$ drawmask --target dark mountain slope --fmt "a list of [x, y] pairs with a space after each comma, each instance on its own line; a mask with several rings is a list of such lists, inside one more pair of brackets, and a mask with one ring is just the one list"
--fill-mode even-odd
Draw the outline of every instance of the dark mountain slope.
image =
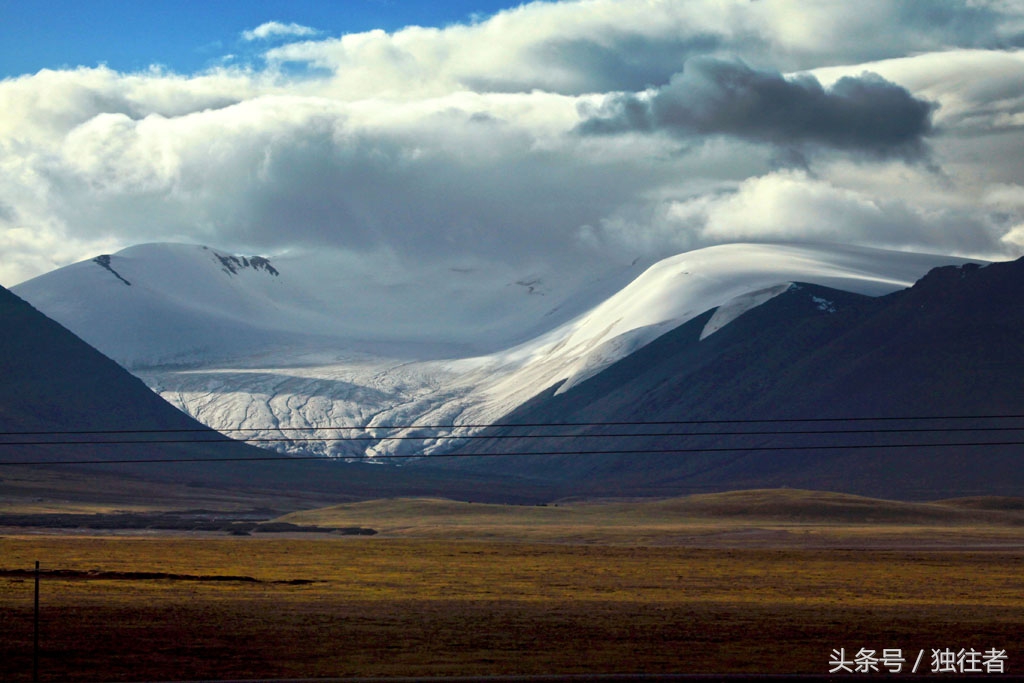
[[[275, 454], [225, 438], [170, 405], [128, 372], [16, 296], [0, 286], [0, 462], [27, 462], [119, 460], [142, 460], [151, 462], [96, 465], [63, 465], [104, 486], [113, 486], [111, 474], [147, 480], [186, 483], [194, 486], [281, 492], [331, 494], [339, 499], [399, 495], [446, 495], [484, 500], [539, 500], [546, 496], [514, 484], [494, 481], [494, 477], [461, 473], [405, 471], [401, 468], [293, 459], [269, 462], [152, 462], [166, 459], [207, 461], [226, 458], [247, 459], [279, 457]], [[119, 440], [193, 441], [189, 443], [155, 443], [60, 445], [11, 445], [15, 442], [46, 440]], [[86, 430], [167, 430], [160, 434], [90, 435], [52, 434]], [[11, 465], [0, 466], [0, 480], [15, 470]]]
[[[979, 416], [1024, 413], [1024, 261], [1009, 263], [935, 269], [910, 289], [877, 299], [801, 284], [746, 314], [701, 342], [698, 338], [710, 312], [671, 332], [593, 378], [559, 396], [548, 390], [501, 421], [508, 423], [571, 423]], [[978, 432], [894, 431], [890, 430], [1007, 426], [1024, 427], [1024, 420], [1008, 421], [943, 419], [911, 421], [766, 422], [762, 424], [584, 427], [558, 431], [575, 435], [573, 439], [535, 438], [552, 428], [506, 428], [492, 432], [498, 439], [470, 444], [461, 452], [618, 451], [607, 455], [542, 456], [454, 460], [454, 466], [520, 473], [557, 481], [574, 492], [617, 494], [668, 494], [732, 488], [790, 486], [903, 498], [985, 494], [1020, 495], [1024, 490], [1024, 468], [1019, 467], [1021, 446], [929, 447], [924, 444], [1023, 440], [1024, 431]], [[678, 431], [784, 431], [788, 434], [681, 436], [611, 436], [630, 433]], [[774, 450], [658, 453], [666, 449], [745, 449]], [[859, 430], [857, 434], [796, 434], [792, 431]]]
[[[1024, 260], [979, 267], [973, 266], [936, 268], [911, 288], [879, 299], [877, 310], [787, 374], [784, 390], [791, 393], [800, 386], [808, 389], [794, 408], [817, 407], [832, 416], [838, 408], [851, 415], [895, 414], [924, 415], [1021, 413], [1024, 401]], [[843, 387], [842, 402], [829, 408], [821, 403], [830, 385]]]
[[0, 339], [0, 425], [5, 432], [14, 431], [145, 429], [201, 429], [202, 425], [172, 407], [112, 361], [87, 345], [65, 329], [5, 289], [0, 288], [0, 325], [4, 329]]

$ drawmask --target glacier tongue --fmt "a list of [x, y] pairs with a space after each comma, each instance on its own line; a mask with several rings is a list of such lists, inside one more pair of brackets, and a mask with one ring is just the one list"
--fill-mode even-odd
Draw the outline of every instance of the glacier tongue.
[[[631, 272], [627, 269], [588, 283], [571, 282], [554, 270], [518, 274], [507, 268], [432, 266], [416, 272], [369, 273], [349, 257], [321, 253], [276, 259], [234, 257], [191, 245], [141, 245], [104, 259], [102, 269], [90, 261], [69, 266], [14, 288], [16, 293], [131, 370], [172, 403], [210, 426], [236, 437], [273, 440], [263, 443], [283, 451], [345, 457], [438, 453], [560, 381], [565, 392], [673, 328], [709, 310], [718, 308], [703, 330], [702, 339], [784, 290], [795, 280], [876, 296], [908, 286], [932, 267], [965, 261], [951, 257], [838, 246], [731, 244], [684, 253], [655, 263], [609, 297], [608, 288]], [[110, 275], [111, 267], [132, 287]]]
[[416, 363], [355, 355], [339, 357], [332, 365], [295, 365], [303, 359], [286, 354], [279, 357], [264, 357], [271, 367], [212, 368], [208, 369], [149, 369], [138, 373], [141, 378], [170, 402], [218, 430], [245, 430], [241, 433], [227, 432], [236, 437], [276, 440], [265, 444], [284, 451], [343, 457], [361, 457], [383, 431], [373, 425], [407, 424], [412, 415], [428, 412], [422, 402], [429, 398], [432, 404], [458, 398], [457, 374], [443, 363], [426, 361]]

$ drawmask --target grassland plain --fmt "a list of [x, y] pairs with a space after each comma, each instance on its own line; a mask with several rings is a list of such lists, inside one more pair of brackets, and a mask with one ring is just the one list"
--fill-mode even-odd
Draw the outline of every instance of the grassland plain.
[[1024, 532], [1024, 499], [985, 497], [927, 503], [890, 501], [838, 493], [786, 489], [701, 494], [661, 500], [581, 501], [550, 505], [495, 505], [426, 498], [361, 501], [290, 513], [277, 520], [300, 525], [335, 526], [370, 526], [388, 536], [458, 540], [491, 540], [641, 545], [842, 547], [909, 548], [1020, 547]]
[[[1024, 647], [1024, 538], [1015, 500], [959, 501], [924, 509], [882, 506], [798, 491], [652, 503], [577, 504], [557, 507], [478, 506], [439, 501], [379, 501], [308, 512], [320, 522], [343, 520], [379, 528], [379, 536], [301, 538], [150, 535], [31, 534], [12, 530], [0, 538], [0, 567], [75, 570], [78, 574], [44, 575], [42, 586], [42, 681], [175, 680], [215, 678], [637, 672], [828, 672], [831, 650], [901, 648], [910, 668], [919, 650], [944, 649], [1006, 650], [1006, 671], [1017, 672]], [[31, 681], [32, 581], [27, 575], [0, 574], [0, 681]], [[755, 516], [728, 516], [721, 507], [761, 501]], [[160, 572], [186, 578], [139, 578], [139, 572]], [[200, 580], [209, 576], [234, 576], [239, 580]], [[860, 517], [849, 518], [851, 505], [861, 507]]]

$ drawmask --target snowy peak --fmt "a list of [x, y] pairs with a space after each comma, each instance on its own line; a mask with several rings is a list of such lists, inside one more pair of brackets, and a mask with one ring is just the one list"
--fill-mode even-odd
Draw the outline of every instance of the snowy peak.
[[493, 352], [532, 338], [577, 315], [622, 286], [633, 271], [580, 281], [558, 269], [467, 263], [457, 265], [391, 263], [385, 258], [368, 259], [358, 254], [327, 250], [279, 255], [274, 257], [236, 255], [206, 246], [162, 243], [138, 245], [53, 271], [15, 287], [14, 291], [127, 367], [150, 366], [163, 362], [204, 364], [213, 358], [241, 358], [257, 347], [307, 350], [356, 349], [414, 360]]
[[[276, 277], [280, 275], [279, 271], [273, 266], [268, 258], [257, 256], [248, 256], [226, 255], [204, 246], [202, 250], [209, 252], [215, 262], [219, 264], [224, 273], [231, 275], [238, 275], [240, 271], [248, 269], [259, 272], [261, 271]], [[104, 254], [93, 258], [92, 262], [105, 269], [125, 285], [130, 287], [132, 283], [116, 270], [112, 264], [112, 255]]]
[[567, 379], [558, 392], [564, 392], [669, 331], [711, 309], [718, 309], [704, 331], [705, 338], [742, 314], [784, 292], [792, 282], [805, 282], [864, 295], [880, 296], [909, 286], [936, 265], [964, 262], [959, 258], [838, 245], [821, 246], [790, 244], [726, 244], [684, 253], [655, 263], [621, 291], [555, 332], [558, 354], [571, 365], [558, 379]]
[[[1022, 346], [1024, 327], [1024, 261], [935, 268], [910, 287], [878, 298], [799, 281], [782, 293], [749, 310], [702, 341], [697, 340], [708, 315], [670, 331], [595, 378], [565, 393], [544, 392], [500, 419], [501, 426], [479, 434], [462, 452], [495, 455], [524, 452], [545, 453], [542, 457], [451, 458], [461, 466], [586, 488], [597, 481], [606, 495], [622, 495], [623, 486], [645, 486], [648, 495], [668, 495], [668, 491], [784, 487], [842, 490], [896, 498], [933, 499], [987, 493], [1018, 496], [1024, 486], [1018, 446], [995, 437], [998, 430], [1017, 429], [1024, 409]], [[733, 427], [694, 433], [613, 434], [603, 424], [725, 422]], [[573, 437], [592, 437], [606, 455], [564, 455], [566, 440], [537, 425], [574, 423]], [[808, 419], [836, 421], [828, 425], [803, 433]], [[937, 433], [952, 424], [965, 435], [940, 438]], [[757, 424], [747, 433], [732, 430], [746, 420]], [[861, 419], [856, 430], [849, 431], [850, 419]]]
[[94, 263], [116, 274], [116, 267], [139, 268], [145, 268], [145, 279], [154, 284], [169, 286], [180, 286], [184, 284], [174, 277], [175, 273], [183, 276], [195, 274], [188, 271], [198, 269], [212, 272], [219, 271], [229, 276], [235, 276], [247, 271], [278, 277], [280, 273], [267, 257], [255, 255], [250, 256], [231, 254], [206, 246], [175, 243], [151, 243], [130, 247], [112, 255], [102, 255], [92, 259]]
[[165, 363], [180, 364], [235, 356], [274, 340], [274, 331], [280, 331], [279, 321], [289, 326], [297, 320], [278, 321], [268, 312], [274, 308], [279, 271], [264, 257], [233, 256], [205, 247], [170, 243], [141, 245], [67, 266], [22, 284], [11, 290], [124, 366], [130, 368]]

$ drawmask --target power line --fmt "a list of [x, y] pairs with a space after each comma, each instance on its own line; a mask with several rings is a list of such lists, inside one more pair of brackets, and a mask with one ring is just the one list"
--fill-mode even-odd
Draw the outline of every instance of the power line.
[[[213, 433], [202, 439], [180, 439], [162, 438], [140, 439], [109, 439], [0, 441], [0, 446], [40, 446], [111, 445], [233, 443], [278, 443], [396, 441], [427, 441], [439, 438], [458, 440], [536, 439], [543, 438], [556, 439], [721, 436], [779, 436], [802, 435], [839, 435], [862, 434], [997, 432], [1024, 431], [1024, 425], [1015, 427], [955, 427], [810, 430], [756, 430], [734, 431], [669, 432], [591, 433], [535, 434], [406, 435], [394, 436], [293, 437], [289, 436], [274, 437], [218, 438]], [[126, 431], [88, 433], [88, 435], [113, 434], [158, 434], [157, 430], [134, 432]], [[312, 431], [320, 428], [298, 428], [290, 431]], [[69, 434], [66, 432], [52, 432], [53, 435]], [[165, 433], [178, 433], [173, 429]], [[196, 431], [205, 434], [210, 430]]]
[[396, 454], [340, 456], [248, 456], [220, 458], [205, 458], [193, 457], [144, 459], [132, 458], [95, 460], [27, 461], [0, 461], [0, 466], [52, 465], [56, 466], [71, 465], [188, 463], [287, 461], [298, 463], [321, 460], [354, 461], [372, 461], [429, 458], [463, 458], [498, 457], [616, 455], [646, 455], [788, 451], [849, 450], [1004, 446], [1024, 446], [1024, 441], [1003, 441], [999, 442], [959, 442], [872, 444], [809, 445], [803, 446], [762, 446], [654, 449], [621, 449], [599, 450], [476, 453], [455, 453], [426, 456], [422, 454]]
[[[700, 431], [653, 431], [603, 433], [483, 434], [453, 435], [449, 434], [378, 436], [299, 436], [228, 438], [206, 428], [189, 428], [158, 430], [88, 430], [0, 432], [0, 446], [69, 446], [270, 443], [427, 441], [441, 437], [455, 440], [622, 438], [785, 436], [930, 433], [934, 434], [1016, 432], [1024, 430], [1024, 426], [991, 426], [838, 428], [834, 429], [764, 429]], [[211, 462], [301, 461], [314, 460], [375, 461], [434, 457], [493, 457], [669, 454], [734, 453], [765, 451], [787, 451], [1008, 446], [1024, 445], [1022, 441], [995, 441], [955, 442], [943, 441], [930, 443], [836, 444], [762, 446], [736, 446], [642, 449], [519, 451], [481, 453], [356, 455], [252, 456], [221, 458], [182, 457], [170, 458], [124, 458], [95, 460], [25, 461], [0, 461], [0, 465], [64, 465]], [[1000, 415], [892, 416], [829, 418], [777, 418], [751, 419], [573, 422], [418, 425], [234, 428], [220, 430], [231, 433], [256, 431], [305, 432], [311, 431], [524, 428], [630, 427], [823, 423], [905, 422], [1022, 419], [1024, 415], [1005, 414]], [[118, 436], [131, 437], [170, 434], [204, 434], [211, 438], [141, 438], [49, 440], [45, 439], [6, 441], [1, 439], [18, 436]]]
[[[991, 420], [1024, 419], [1024, 414], [999, 414], [991, 415], [880, 416], [739, 419], [632, 421], [501, 423], [434, 424], [356, 425], [337, 425], [317, 427], [241, 427], [217, 429], [220, 433], [259, 431], [308, 431], [314, 429], [325, 431], [364, 430], [456, 429], [571, 427], [669, 426], [731, 424], [785, 424], [794, 423], [928, 421], [951, 420]], [[153, 429], [75, 430], [11, 431], [0, 431], [0, 437], [39, 435], [67, 435], [203, 433], [213, 429], [206, 427], [191, 428]]]

